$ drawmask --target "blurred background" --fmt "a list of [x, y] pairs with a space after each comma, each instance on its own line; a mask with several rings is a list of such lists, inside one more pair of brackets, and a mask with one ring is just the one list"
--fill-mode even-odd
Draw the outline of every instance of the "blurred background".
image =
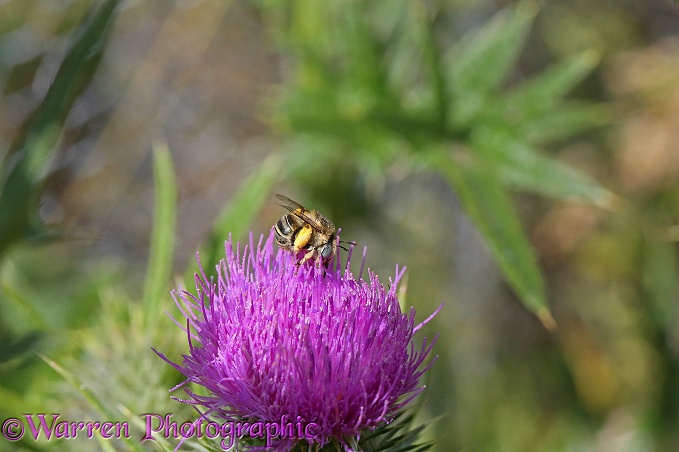
[[[168, 390], [182, 379], [149, 349], [153, 346], [176, 360], [187, 349], [185, 334], [164, 314], [176, 312], [169, 289], [190, 282], [198, 249], [204, 263], [217, 261], [229, 232], [238, 240], [267, 233], [283, 212], [272, 195], [280, 192], [323, 213], [342, 229], [342, 237], [368, 249], [366, 262], [385, 282], [397, 264], [408, 266], [406, 303], [424, 320], [443, 301], [446, 307], [417, 336], [440, 336], [433, 352], [440, 356], [428, 376], [416, 417], [436, 451], [679, 451], [679, 342], [677, 245], [679, 222], [679, 5], [669, 0], [604, 0], [502, 1], [480, 0], [179, 1], [3, 0], [0, 9], [0, 420], [25, 413], [60, 413], [67, 420], [129, 420], [147, 412], [196, 415], [168, 397]], [[0, 441], [0, 450], [156, 449], [135, 441]]]

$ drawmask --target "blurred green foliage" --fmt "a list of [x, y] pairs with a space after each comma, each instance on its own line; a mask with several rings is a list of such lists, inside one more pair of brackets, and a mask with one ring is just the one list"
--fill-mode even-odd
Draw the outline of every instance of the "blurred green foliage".
[[[484, 236], [506, 278], [528, 308], [536, 313], [549, 328], [555, 327], [547, 303], [544, 285], [535, 257], [508, 194], [508, 188], [518, 188], [568, 199], [579, 199], [612, 209], [615, 196], [584, 175], [542, 154], [537, 146], [549, 144], [606, 121], [605, 110], [588, 102], [564, 101], [564, 97], [593, 67], [598, 59], [589, 52], [528, 79], [509, 89], [505, 86], [528, 34], [537, 9], [534, 4], [526, 2], [498, 14], [490, 23], [449, 45], [452, 38], [438, 25], [437, 6], [428, 11], [426, 2], [325, 2], [321, 5], [305, 0], [293, 2], [265, 2], [269, 20], [276, 25], [277, 34], [292, 55], [292, 76], [284, 90], [274, 120], [292, 134], [320, 136], [337, 142], [332, 148], [340, 156], [350, 155], [356, 168], [385, 168], [405, 159], [413, 170], [423, 169], [441, 174], [457, 192], [465, 209]], [[324, 155], [307, 177], [325, 177], [337, 160]], [[310, 146], [308, 153], [322, 153]]]
[[[516, 2], [461, 29], [462, 6], [435, 1], [261, 0], [250, 4], [277, 47], [285, 75], [263, 102], [266, 119], [283, 143], [244, 178], [213, 221], [200, 250], [205, 269], [220, 259], [225, 237], [243, 238], [269, 203], [278, 184], [304, 191], [304, 204], [326, 206], [341, 225], [362, 225], [384, 238], [384, 248], [413, 248], [407, 302], [417, 305], [419, 315], [446, 297], [447, 308], [425, 329], [441, 331], [436, 362], [416, 424], [437, 422], [420, 434], [438, 450], [676, 450], [679, 446], [679, 339], [677, 335], [679, 190], [674, 131], [678, 129], [676, 45], [652, 42], [630, 53], [642, 27], [625, 6], [611, 1]], [[167, 391], [182, 379], [150, 351], [152, 346], [173, 357], [186, 349], [185, 334], [164, 318], [174, 271], [190, 284], [194, 264], [177, 269], [174, 253], [183, 183], [174, 168], [171, 142], [153, 147], [154, 209], [147, 268], [139, 288], [114, 260], [87, 258], [65, 232], [46, 226], [38, 213], [49, 173], [74, 104], [100, 72], [121, 6], [111, 1], [71, 3], [53, 32], [73, 36], [43, 99], [6, 142], [0, 176], [0, 419], [26, 412], [59, 412], [71, 419], [129, 420], [139, 430], [140, 412], [171, 412], [191, 419], [196, 414], [168, 398]], [[459, 225], [411, 225], [438, 216], [445, 219], [449, 210], [472, 221], [503, 277], [522, 304], [516, 306], [506, 294], [485, 294], [485, 304], [467, 304], [448, 265], [457, 258], [473, 270], [479, 263], [473, 254], [451, 256], [444, 240], [462, 235]], [[394, 181], [442, 180], [445, 189], [415, 189], [421, 209], [399, 214], [380, 207], [377, 193], [398, 185]], [[0, 73], [7, 99], [34, 77], [45, 56], [38, 55]], [[0, 5], [0, 38], [25, 25], [32, 2], [12, 1]], [[93, 443], [23, 441], [15, 445], [29, 450], [91, 448]], [[102, 450], [171, 449], [175, 444], [139, 444], [136, 438], [124, 443], [97, 443]], [[526, 53], [552, 51], [557, 57], [531, 68]], [[495, 279], [491, 268], [472, 288], [480, 293]], [[542, 330], [523, 308], [537, 315], [553, 332]], [[214, 446], [190, 443], [185, 446], [201, 450]]]
[[17, 241], [41, 237], [47, 233], [41, 226], [37, 214], [40, 197], [53, 152], [60, 136], [61, 130], [75, 100], [92, 78], [104, 52], [118, 2], [114, 0], [110, 0], [105, 2], [85, 20], [69, 49], [42, 103], [28, 119], [15, 139], [9, 151], [5, 153], [0, 169], [0, 209], [3, 213], [0, 217], [0, 258], [4, 255], [8, 247]]

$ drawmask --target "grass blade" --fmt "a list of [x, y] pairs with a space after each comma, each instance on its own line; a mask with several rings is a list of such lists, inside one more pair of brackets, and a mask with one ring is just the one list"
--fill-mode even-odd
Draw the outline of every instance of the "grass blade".
[[[60, 375], [66, 381], [79, 391], [96, 411], [107, 421], [113, 422], [115, 420], [120, 418], [120, 415], [113, 410], [109, 409], [96, 395], [93, 391], [88, 388], [78, 379], [76, 375], [66, 369], [54, 361], [42, 355], [39, 355], [41, 359]], [[142, 452], [144, 449], [136, 438], [131, 435], [127, 439], [123, 434], [120, 439], [128, 446], [130, 450]]]
[[[277, 155], [270, 155], [247, 179], [243, 181], [240, 187], [221, 212], [216, 220], [206, 246], [200, 253], [202, 262], [205, 268], [213, 268], [224, 252], [224, 241], [231, 235], [235, 241], [244, 237], [253, 220], [269, 197], [274, 184], [278, 179], [282, 161], [281, 157]], [[191, 276], [186, 279], [192, 281]]]
[[673, 326], [673, 320], [676, 315], [676, 303], [679, 293], [679, 286], [676, 277], [679, 266], [674, 248], [656, 237], [649, 237], [643, 251], [642, 283], [648, 299], [651, 313], [653, 318], [662, 330], [671, 330]]
[[13, 242], [33, 236], [37, 236], [41, 233], [37, 219], [38, 200], [42, 190], [43, 181], [49, 166], [50, 160], [65, 120], [75, 100], [92, 78], [105, 49], [118, 2], [117, 0], [108, 0], [102, 4], [78, 32], [41, 104], [22, 128], [23, 132], [15, 137], [11, 150], [6, 156], [1, 167], [0, 184], [0, 256]]
[[172, 160], [167, 144], [163, 143], [154, 147], [155, 210], [154, 215], [154, 226], [152, 234], [149, 261], [143, 293], [144, 321], [148, 327], [152, 319], [156, 319], [160, 310], [159, 305], [166, 293], [166, 289], [171, 276], [175, 238], [175, 230], [177, 195], [177, 191]]

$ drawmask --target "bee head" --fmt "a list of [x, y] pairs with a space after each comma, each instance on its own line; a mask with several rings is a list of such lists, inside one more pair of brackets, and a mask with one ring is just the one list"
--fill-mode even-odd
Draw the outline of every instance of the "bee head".
[[329, 241], [328, 243], [324, 244], [320, 250], [320, 254], [323, 260], [326, 261], [334, 254], [334, 248], [335, 246], [334, 241]]

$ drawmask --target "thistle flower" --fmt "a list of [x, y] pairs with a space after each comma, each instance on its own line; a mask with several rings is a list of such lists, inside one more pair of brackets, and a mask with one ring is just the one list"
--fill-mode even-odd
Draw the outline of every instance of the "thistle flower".
[[[252, 235], [249, 247], [233, 249], [231, 242], [226, 242], [226, 256], [217, 267], [218, 275], [216, 283], [201, 270], [195, 277], [197, 295], [184, 291], [174, 291], [173, 296], [186, 320], [189, 348], [180, 365], [157, 353], [187, 377], [185, 383], [194, 383], [208, 389], [210, 396], [200, 395], [184, 387], [191, 400], [181, 400], [195, 405], [205, 419], [218, 418], [228, 422], [264, 423], [281, 427], [274, 439], [268, 438], [266, 450], [289, 450], [302, 439], [317, 448], [329, 443], [342, 444], [347, 450], [356, 447], [362, 431], [387, 423], [421, 391], [417, 381], [433, 362], [422, 366], [433, 345], [426, 342], [416, 351], [413, 334], [437, 313], [438, 309], [423, 323], [415, 324], [415, 309], [402, 315], [395, 291], [405, 269], [396, 268], [396, 274], [386, 289], [369, 269], [367, 280], [356, 279], [349, 270], [350, 252], [343, 272], [337, 255], [328, 269], [315, 265], [298, 265], [295, 255], [281, 250], [273, 251], [273, 230], [264, 244], [261, 237], [255, 251]], [[312, 434], [300, 437], [301, 430], [284, 427], [286, 423], [312, 425]]]

